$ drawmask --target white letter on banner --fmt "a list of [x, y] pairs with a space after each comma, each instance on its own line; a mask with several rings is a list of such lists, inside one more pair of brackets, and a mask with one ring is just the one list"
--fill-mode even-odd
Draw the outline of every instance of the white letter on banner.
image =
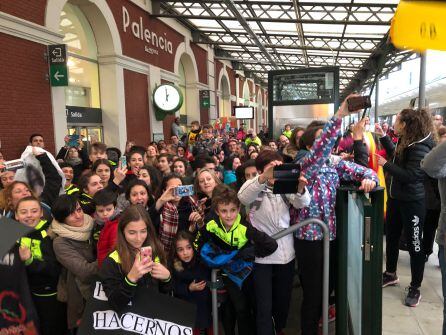
[[116, 330], [121, 328], [121, 325], [119, 323], [119, 319], [117, 315], [114, 311], [110, 310], [105, 310], [107, 311], [99, 311], [93, 312], [93, 321], [94, 329], [98, 329], [101, 330], [105, 329], [112, 330]]
[[103, 301], [108, 301], [108, 299], [103, 289], [102, 283], [100, 282], [96, 282], [95, 288], [93, 296], [95, 299]]

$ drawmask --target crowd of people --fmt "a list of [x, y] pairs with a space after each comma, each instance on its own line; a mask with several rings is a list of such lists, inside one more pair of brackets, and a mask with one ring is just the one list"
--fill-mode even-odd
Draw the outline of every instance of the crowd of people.
[[[30, 135], [29, 153], [38, 163], [43, 175], [43, 183], [16, 178], [20, 170], [5, 169], [4, 162], [11, 157], [2, 157], [0, 204], [2, 214], [30, 228], [31, 232], [19, 239], [0, 264], [0, 272], [17, 279], [2, 283], [3, 288], [20, 294], [29, 318], [34, 315], [39, 334], [75, 334], [81, 322], [86, 303], [91, 297], [96, 279], [101, 281], [111, 308], [119, 312], [130, 303], [141, 287], [150, 287], [197, 305], [194, 334], [212, 334], [211, 296], [209, 284], [211, 268], [220, 268], [219, 313], [224, 334], [251, 334], [264, 335], [283, 334], [286, 327], [296, 268], [302, 288], [301, 329], [303, 335], [318, 334], [322, 309], [323, 233], [318, 225], [310, 224], [276, 241], [272, 235], [308, 218], [318, 218], [327, 224], [330, 236], [331, 278], [336, 271], [336, 190], [343, 183], [352, 183], [367, 194], [379, 185], [387, 188], [386, 270], [383, 274], [383, 286], [398, 284], [397, 267], [399, 247], [404, 241], [411, 258], [412, 279], [405, 302], [409, 307], [419, 304], [425, 259], [431, 254], [436, 230], [440, 219], [437, 241], [444, 286], [446, 282], [446, 262], [444, 253], [446, 224], [444, 213], [446, 166], [446, 132], [441, 120], [433, 121], [429, 111], [407, 109], [400, 112], [392, 129], [387, 123], [376, 124], [372, 131], [367, 117], [353, 124], [342, 135], [341, 128], [342, 120], [349, 115], [345, 100], [329, 122], [315, 120], [304, 128], [286, 125], [278, 139], [270, 139], [265, 128], [258, 135], [254, 129], [215, 133], [213, 126], [192, 122], [190, 132], [184, 132], [177, 118], [172, 126], [171, 138], [147, 144], [128, 141], [124, 152], [100, 142], [88, 144], [80, 139], [77, 146], [68, 146], [69, 138], [54, 158], [45, 148], [44, 137], [39, 134]], [[275, 167], [285, 163], [300, 164], [301, 173], [295, 193], [283, 195], [273, 193]], [[14, 324], [15, 318], [5, 318], [6, 326]], [[437, 197], [436, 204], [424, 200], [429, 196]]]

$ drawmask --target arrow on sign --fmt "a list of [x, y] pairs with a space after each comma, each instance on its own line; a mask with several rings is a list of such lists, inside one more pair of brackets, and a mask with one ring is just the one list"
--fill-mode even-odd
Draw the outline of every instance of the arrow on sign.
[[62, 55], [61, 56], [62, 52], [62, 49], [60, 48], [55, 48], [52, 52], [52, 54], [56, 57], [61, 57]]
[[58, 81], [59, 81], [59, 78], [63, 78], [65, 76], [63, 74], [59, 74], [59, 71], [58, 71], [54, 74], [54, 78]]

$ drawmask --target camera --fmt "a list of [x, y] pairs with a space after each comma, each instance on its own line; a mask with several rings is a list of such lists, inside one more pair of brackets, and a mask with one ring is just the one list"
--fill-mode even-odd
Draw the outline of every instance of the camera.
[[5, 161], [0, 164], [3, 164], [4, 168], [2, 168], [0, 172], [11, 171], [15, 171], [24, 168], [26, 165], [24, 161], [20, 159], [15, 159], [17, 160]]
[[175, 188], [173, 193], [175, 197], [176, 196], [183, 197], [190, 196], [194, 195], [194, 189], [193, 185], [183, 185]]
[[358, 111], [362, 109], [368, 108], [371, 107], [371, 100], [370, 96], [359, 96], [357, 97], [352, 97], [347, 100], [348, 110], [350, 113]]
[[293, 194], [297, 193], [297, 189], [299, 181], [300, 174], [301, 172], [301, 168], [300, 164], [293, 164], [288, 163], [276, 166], [275, 165], [273, 172], [273, 177], [275, 180], [273, 188], [273, 194]]

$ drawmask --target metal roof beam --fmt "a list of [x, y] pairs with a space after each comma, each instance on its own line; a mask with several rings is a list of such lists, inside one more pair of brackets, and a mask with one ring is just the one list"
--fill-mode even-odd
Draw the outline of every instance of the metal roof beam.
[[[302, 50], [312, 50], [332, 52], [348, 52], [363, 53], [370, 54], [371, 52], [370, 50], [358, 49], [354, 49], [332, 48], [317, 47], [305, 46], [303, 47], [299, 45], [284, 45], [268, 44], [264, 44], [264, 48], [279, 49]], [[238, 43], [228, 43], [216, 41], [204, 41], [199, 39], [197, 40], [193, 40], [193, 42], [203, 44], [215, 45], [226, 46], [236, 46], [256, 47], [258, 46], [254, 44]]]
[[[384, 0], [383, 2], [371, 3], [357, 3], [353, 4], [353, 7], [376, 8], [389, 8], [396, 9], [399, 4], [387, 3]], [[300, 4], [303, 6], [318, 6], [341, 7], [349, 7], [351, 3], [347, 2], [342, 3], [336, 2], [305, 2]], [[261, 5], [268, 6], [272, 5], [275, 6], [291, 5], [292, 4], [287, 2], [281, 1], [261, 1], [255, 0], [253, 1], [249, 0], [249, 4], [263, 6]], [[199, 0], [197, 1], [193, 1], [193, 3], [202, 4], [202, 3], [211, 4], [218, 4], [225, 3], [225, 0]], [[231, 1], [236, 5], [247, 5], [247, 2], [244, 0], [235, 0]], [[168, 2], [174, 4], [187, 2], [183, 0], [179, 1], [176, 0], [172, 1], [166, 0], [160, 2]]]
[[[390, 22], [384, 21], [355, 21], [333, 20], [326, 20], [296, 19], [274, 18], [248, 17], [243, 19], [247, 22], [258, 22], [281, 23], [290, 23], [313, 24], [342, 25], [346, 24], [351, 25], [363, 25], [388, 26]], [[191, 15], [179, 14], [161, 13], [159, 14], [151, 14], [152, 17], [159, 17], [179, 19], [181, 18], [185, 19], [204, 20], [222, 20], [235, 21], [239, 20], [236, 17], [211, 15], [207, 16], [203, 15]]]
[[259, 48], [265, 56], [271, 63], [275, 68], [278, 68], [278, 65], [263, 45], [257, 36], [251, 28], [245, 19], [238, 10], [235, 5], [233, 1], [234, 0], [223, 0], [224, 2], [235, 16], [235, 17], [239, 22], [245, 29], [249, 34], [254, 41], [254, 42]]
[[[306, 34], [305, 37], [307, 39], [327, 39], [340, 40], [342, 36], [316, 35]], [[267, 35], [276, 38], [298, 38], [298, 34], [292, 34], [272, 33]], [[360, 41], [380, 41], [383, 39], [380, 37], [366, 37], [356, 36], [354, 37], [349, 37], [349, 39], [354, 39]], [[205, 35], [217, 34], [217, 35], [226, 33], [222, 30], [204, 30], [200, 29], [199, 32]], [[248, 33], [240, 31], [241, 32], [233, 32], [234, 35], [249, 35]], [[256, 34], [260, 37], [264, 37], [264, 34]]]

